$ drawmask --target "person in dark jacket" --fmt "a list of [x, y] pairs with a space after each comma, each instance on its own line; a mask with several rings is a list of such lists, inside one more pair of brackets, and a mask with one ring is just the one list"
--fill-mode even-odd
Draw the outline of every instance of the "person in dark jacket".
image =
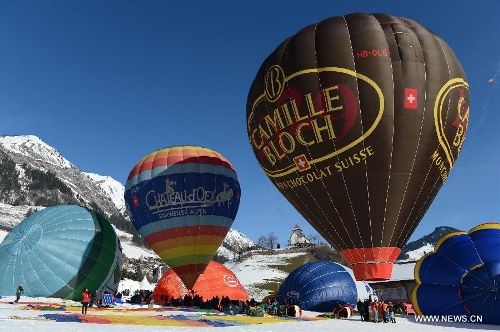
[[96, 302], [96, 298], [97, 294], [96, 295], [96, 290], [95, 290], [91, 292], [90, 293], [90, 301], [89, 306], [90, 308], [93, 307], [94, 303]]
[[101, 308], [102, 304], [102, 291], [98, 291], [100, 290], [96, 291], [96, 303], [99, 308]]
[[359, 313], [361, 317], [361, 321], [364, 321], [365, 314], [364, 313], [364, 305], [362, 301], [360, 300], [362, 299], [358, 299], [357, 304], [357, 310]]
[[388, 310], [389, 318], [391, 323], [396, 323], [395, 316], [394, 307], [392, 303], [393, 302], [389, 302], [388, 306]]
[[19, 300], [21, 295], [24, 291], [23, 285], [21, 282], [16, 291], [16, 301], [15, 299], [14, 303], [18, 303]]
[[370, 301], [367, 297], [364, 302], [363, 304], [364, 308], [364, 321], [368, 322], [369, 320], [370, 322]]

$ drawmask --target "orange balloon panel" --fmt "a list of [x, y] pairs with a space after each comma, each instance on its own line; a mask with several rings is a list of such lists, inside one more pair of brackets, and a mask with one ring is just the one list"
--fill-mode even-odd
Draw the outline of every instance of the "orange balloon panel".
[[[251, 299], [237, 278], [234, 273], [222, 264], [212, 260], [208, 265], [205, 271], [200, 276], [193, 287], [194, 292], [203, 298], [203, 301], [211, 299], [216, 296], [220, 298], [227, 296], [232, 300], [240, 300], [245, 301]], [[153, 295], [154, 301], [161, 304], [165, 303], [166, 296], [176, 298], [183, 297], [188, 293], [188, 289], [173, 270], [169, 269], [163, 275], [158, 282], [154, 290]]]

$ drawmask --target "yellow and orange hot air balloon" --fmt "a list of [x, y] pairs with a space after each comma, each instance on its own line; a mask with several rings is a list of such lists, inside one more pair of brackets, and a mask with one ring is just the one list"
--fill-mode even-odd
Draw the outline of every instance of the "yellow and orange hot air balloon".
[[461, 150], [466, 134], [469, 115], [469, 86], [463, 69], [453, 52], [443, 39], [414, 21], [385, 14], [355, 14], [330, 18], [306, 27], [280, 44], [263, 62], [251, 86], [247, 101], [247, 132], [252, 149], [262, 168], [277, 188], [301, 214], [351, 264], [357, 280], [382, 280], [390, 278], [393, 264], [447, 178]]

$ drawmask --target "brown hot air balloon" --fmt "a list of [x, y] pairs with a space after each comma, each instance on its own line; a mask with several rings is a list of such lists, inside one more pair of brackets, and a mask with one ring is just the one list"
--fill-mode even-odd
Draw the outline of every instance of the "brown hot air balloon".
[[327, 19], [305, 28], [286, 40], [263, 62], [249, 91], [247, 103], [247, 129], [252, 149], [261, 166], [275, 186], [301, 214], [352, 266], [357, 280], [382, 280], [390, 278], [393, 263], [431, 204], [452, 168], [464, 142], [469, 117], [469, 89], [464, 71], [450, 47], [438, 36], [414, 21], [385, 14], [356, 14]]

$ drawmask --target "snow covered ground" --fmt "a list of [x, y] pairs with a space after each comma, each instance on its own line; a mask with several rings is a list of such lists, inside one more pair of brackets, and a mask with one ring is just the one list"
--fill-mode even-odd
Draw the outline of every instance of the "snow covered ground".
[[[44, 310], [23, 310], [27, 303], [34, 302], [55, 303], [80, 306], [79, 302], [63, 301], [59, 299], [37, 298], [31, 298], [21, 297], [21, 304], [9, 304], [14, 300], [14, 296], [0, 298], [0, 331], [25, 331], [78, 332], [102, 330], [108, 332], [142, 332], [169, 331], [198, 332], [218, 328], [170, 326], [103, 324], [72, 322], [63, 322], [47, 319], [43, 315], [51, 312]], [[350, 318], [341, 320], [337, 319], [330, 319], [307, 321], [296, 321], [273, 323], [259, 323], [236, 326], [225, 326], [222, 330], [226, 332], [234, 332], [269, 331], [282, 332], [305, 331], [332, 331], [355, 332], [361, 331], [414, 332], [421, 332], [424, 328], [426, 332], [458, 331], [462, 330], [465, 332], [470, 330], [483, 331], [498, 331], [498, 326], [469, 323], [434, 322], [416, 322], [415, 316], [398, 316], [396, 324], [386, 323], [360, 322], [358, 314]], [[127, 309], [125, 313], [119, 310], [104, 310], [98, 311], [91, 308], [86, 313], [91, 316], [108, 315], [124, 316], [123, 315], [142, 317], [146, 315], [153, 316], [161, 315], [166, 317], [178, 315], [205, 315], [200, 312], [190, 312], [147, 310], [133, 313], [133, 309], [141, 309], [139, 305], [122, 304], [123, 308]], [[320, 313], [303, 311], [303, 316], [314, 317]], [[76, 312], [58, 311], [57, 313], [63, 315], [80, 315]]]
[[271, 255], [253, 255], [252, 260], [245, 261], [242, 265], [237, 262], [228, 262], [223, 264], [235, 274], [240, 282], [245, 288], [251, 297], [259, 301], [261, 300], [270, 293], [255, 286], [259, 284], [258, 283], [271, 282], [276, 282], [275, 290], [277, 291], [279, 286], [279, 281], [285, 278], [286, 274], [279, 270], [269, 267], [269, 265], [280, 265], [284, 262], [285, 256], [292, 257], [303, 255], [303, 253], [295, 253], [286, 255], [281, 254]]

